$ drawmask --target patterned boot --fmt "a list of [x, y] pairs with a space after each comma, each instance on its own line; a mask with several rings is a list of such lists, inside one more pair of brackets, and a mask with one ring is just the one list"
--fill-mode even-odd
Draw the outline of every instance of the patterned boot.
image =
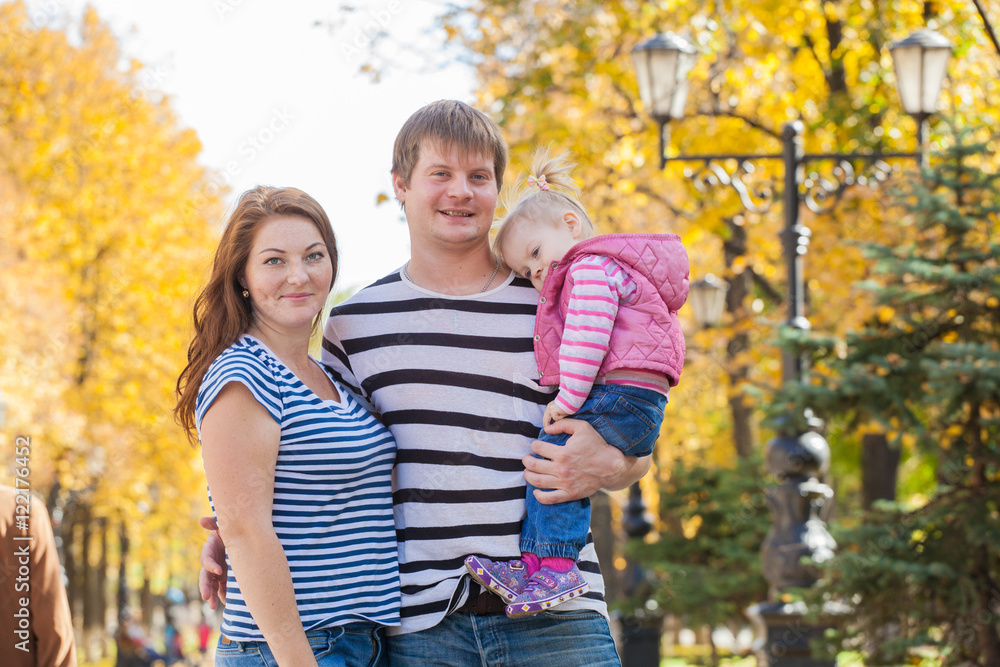
[[545, 566], [528, 579], [519, 595], [506, 607], [506, 615], [511, 618], [518, 618], [535, 614], [552, 608], [562, 603], [586, 593], [590, 587], [583, 578], [577, 566], [575, 564], [570, 570], [563, 572], [557, 571]]
[[509, 602], [513, 601], [521, 591], [528, 579], [526, 565], [520, 560], [495, 561], [482, 557], [470, 556], [465, 559], [466, 567], [474, 580]]

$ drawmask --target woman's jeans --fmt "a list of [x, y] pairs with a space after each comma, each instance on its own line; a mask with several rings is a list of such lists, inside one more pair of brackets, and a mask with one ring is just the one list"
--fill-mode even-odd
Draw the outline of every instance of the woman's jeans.
[[[579, 412], [566, 418], [579, 419], [590, 423], [609, 445], [615, 446], [628, 456], [645, 456], [651, 453], [662, 423], [667, 400], [664, 395], [655, 391], [629, 385], [595, 385]], [[578, 559], [580, 550], [584, 547], [590, 524], [590, 498], [551, 505], [542, 504], [533, 496], [534, 486], [527, 484], [527, 516], [522, 526], [520, 550], [542, 558], [551, 557]], [[570, 438], [569, 434], [550, 435], [543, 430], [538, 439], [562, 446]]]
[[[309, 631], [306, 635], [319, 667], [387, 667], [388, 663], [383, 626], [370, 623], [352, 623], [345, 626]], [[278, 664], [266, 643], [262, 641], [238, 642], [221, 636], [216, 649], [215, 663], [216, 667], [277, 667]]]

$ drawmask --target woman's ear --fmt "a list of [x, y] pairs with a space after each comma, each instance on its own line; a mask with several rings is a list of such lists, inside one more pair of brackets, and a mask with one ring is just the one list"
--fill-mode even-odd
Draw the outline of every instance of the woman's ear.
[[576, 239], [580, 238], [582, 231], [582, 225], [580, 220], [576, 213], [572, 211], [567, 211], [563, 217], [563, 221], [565, 222], [569, 229], [573, 238]]

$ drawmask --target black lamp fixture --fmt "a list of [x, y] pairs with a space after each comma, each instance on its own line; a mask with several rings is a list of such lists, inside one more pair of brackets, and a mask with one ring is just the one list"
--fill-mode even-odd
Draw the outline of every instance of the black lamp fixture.
[[[671, 120], [683, 118], [688, 89], [687, 75], [696, 61], [697, 51], [693, 45], [682, 37], [671, 32], [664, 32], [645, 40], [633, 48], [632, 55], [641, 100], [647, 111], [661, 127], [661, 149], [666, 147], [665, 126]], [[925, 134], [924, 123], [929, 116], [936, 112], [941, 89], [952, 47], [948, 39], [932, 29], [922, 29], [890, 47], [895, 69], [900, 99], [905, 112], [913, 116], [918, 122], [918, 146], [922, 145]]]
[[688, 74], [697, 59], [697, 51], [687, 40], [671, 32], [658, 34], [638, 44], [631, 52], [638, 82], [640, 97], [644, 106], [660, 127], [660, 155], [664, 154], [667, 138], [667, 123], [672, 119], [682, 118], [688, 91]]
[[671, 32], [658, 34], [638, 44], [632, 52], [641, 98], [645, 107], [653, 118], [661, 122], [683, 117], [684, 107], [688, 90], [688, 73], [696, 61], [697, 51], [687, 40]]
[[706, 274], [703, 278], [690, 284], [688, 300], [696, 323], [700, 329], [718, 326], [721, 322], [724, 310], [726, 294], [729, 286], [723, 281], [711, 274]]
[[937, 111], [941, 88], [952, 49], [950, 42], [936, 31], [929, 29], [923, 29], [892, 45], [890, 49], [894, 65], [900, 102], [905, 112], [914, 117], [918, 124], [917, 144], [921, 146], [926, 135], [926, 119]]

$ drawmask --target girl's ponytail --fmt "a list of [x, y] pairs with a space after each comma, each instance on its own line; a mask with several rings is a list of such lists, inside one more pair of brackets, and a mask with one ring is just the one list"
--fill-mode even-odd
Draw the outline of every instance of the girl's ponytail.
[[494, 253], [502, 259], [501, 244], [510, 229], [525, 218], [536, 224], [543, 223], [561, 224], [562, 215], [570, 209], [580, 218], [585, 239], [594, 235], [593, 224], [580, 199], [581, 189], [571, 175], [574, 163], [570, 162], [568, 152], [552, 155], [550, 148], [538, 148], [531, 161], [531, 172], [519, 185], [512, 200], [504, 201], [506, 212], [498, 228], [493, 244]]

